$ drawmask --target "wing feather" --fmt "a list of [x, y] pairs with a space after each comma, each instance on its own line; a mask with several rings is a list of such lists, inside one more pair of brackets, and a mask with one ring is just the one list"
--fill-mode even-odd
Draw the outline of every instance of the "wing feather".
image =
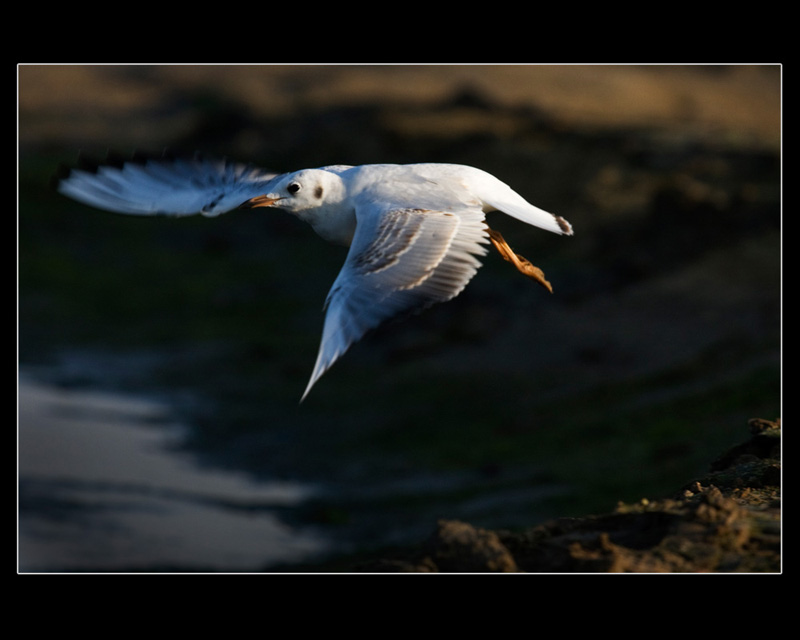
[[279, 175], [246, 164], [234, 163], [224, 159], [207, 159], [197, 156], [188, 158], [133, 160], [116, 165], [107, 164], [91, 169], [72, 169], [56, 183], [59, 192], [82, 203], [101, 209], [121, 213], [140, 215], [155, 215], [159, 214], [182, 216], [196, 214], [214, 216], [236, 208], [248, 199], [269, 191], [268, 185]]
[[476, 256], [485, 255], [488, 241], [483, 211], [476, 207], [461, 207], [451, 210], [427, 210], [402, 208], [374, 203], [356, 211], [357, 227], [347, 259], [328, 295], [322, 339], [315, 367], [303, 397], [307, 394], [321, 375], [363, 335], [391, 318], [421, 309], [457, 296], [476, 273], [481, 264]]

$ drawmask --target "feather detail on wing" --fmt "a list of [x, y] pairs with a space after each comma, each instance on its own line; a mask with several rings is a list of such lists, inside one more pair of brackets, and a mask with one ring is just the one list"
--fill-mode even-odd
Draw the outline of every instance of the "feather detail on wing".
[[400, 208], [372, 203], [361, 211], [357, 210], [357, 228], [347, 259], [331, 289], [326, 302], [327, 310], [320, 349], [313, 373], [304, 394], [303, 399], [319, 378], [350, 346], [367, 332], [393, 317], [448, 300], [458, 295], [475, 274], [480, 265], [477, 255], [485, 255], [488, 241], [483, 212], [478, 208], [465, 207], [447, 211]]
[[206, 159], [200, 156], [187, 158], [132, 160], [114, 164], [106, 164], [86, 169], [70, 169], [66, 176], [58, 180], [56, 189], [61, 193], [80, 202], [104, 210], [135, 215], [171, 215], [180, 216], [198, 214], [214, 216], [236, 208], [250, 198], [268, 191], [267, 185], [278, 175], [249, 165], [230, 162], [225, 159]]

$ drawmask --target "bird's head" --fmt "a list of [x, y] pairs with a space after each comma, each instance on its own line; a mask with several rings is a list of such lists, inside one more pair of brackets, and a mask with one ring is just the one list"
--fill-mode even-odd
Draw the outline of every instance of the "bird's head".
[[339, 199], [341, 191], [341, 181], [338, 176], [328, 171], [317, 169], [308, 169], [285, 175], [272, 185], [270, 192], [250, 199], [243, 203], [239, 208], [273, 207], [297, 214], [313, 209], [318, 209]]

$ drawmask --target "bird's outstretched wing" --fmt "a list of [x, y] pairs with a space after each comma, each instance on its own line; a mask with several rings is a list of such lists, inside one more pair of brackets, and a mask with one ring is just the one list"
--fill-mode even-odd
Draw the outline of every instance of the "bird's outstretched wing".
[[476, 256], [485, 255], [488, 239], [483, 211], [477, 206], [460, 205], [442, 210], [418, 209], [374, 202], [356, 208], [357, 226], [347, 259], [331, 289], [326, 302], [327, 310], [320, 349], [313, 373], [304, 394], [304, 398], [319, 378], [350, 346], [367, 332], [391, 318], [451, 299], [459, 294], [474, 275], [481, 264]]
[[189, 158], [168, 158], [136, 159], [95, 166], [65, 170], [57, 180], [56, 187], [59, 192], [82, 203], [101, 209], [114, 212], [139, 215], [167, 215], [182, 216], [196, 214], [214, 216], [236, 208], [251, 198], [269, 191], [269, 185], [278, 175], [249, 165], [231, 162], [225, 159], [208, 159], [197, 155]]

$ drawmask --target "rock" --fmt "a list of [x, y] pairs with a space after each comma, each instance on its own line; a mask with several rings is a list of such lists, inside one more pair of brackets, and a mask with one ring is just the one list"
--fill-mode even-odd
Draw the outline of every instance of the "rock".
[[477, 573], [484, 572], [779, 572], [781, 567], [780, 546], [780, 421], [750, 420], [751, 438], [722, 455], [712, 465], [709, 475], [686, 484], [674, 497], [620, 505], [611, 513], [580, 518], [562, 518], [521, 532], [489, 531], [458, 521], [440, 521], [435, 532], [416, 554], [416, 559], [374, 562], [360, 570], [378, 571], [391, 570]]
[[518, 570], [514, 559], [495, 532], [478, 528], [464, 522], [443, 520], [438, 522], [438, 527], [428, 543], [433, 564], [441, 571], [496, 572], [514, 572]]

